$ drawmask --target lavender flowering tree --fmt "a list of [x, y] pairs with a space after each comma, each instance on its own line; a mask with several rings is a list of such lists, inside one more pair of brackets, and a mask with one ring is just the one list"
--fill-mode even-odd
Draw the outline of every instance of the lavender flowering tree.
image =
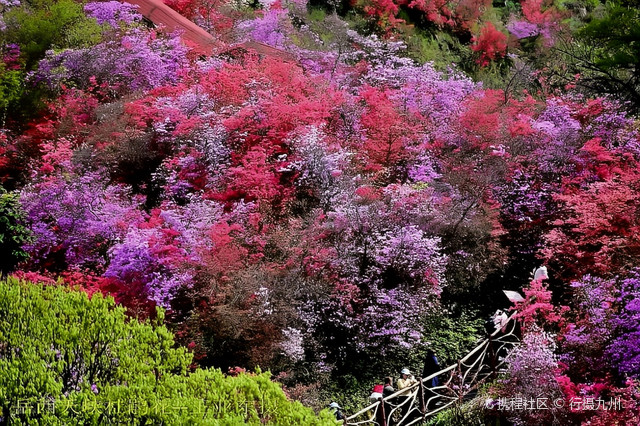
[[605, 280], [587, 275], [580, 280], [572, 284], [576, 301], [576, 318], [563, 335], [562, 352], [560, 360], [568, 366], [572, 375], [583, 381], [592, 381], [606, 376], [610, 367], [605, 363], [604, 354], [614, 335], [615, 329], [612, 324], [613, 316], [612, 308], [617, 290], [615, 280]]
[[104, 2], [90, 2], [84, 5], [84, 9], [88, 16], [95, 18], [99, 24], [107, 24], [113, 28], [118, 28], [120, 24], [129, 25], [135, 22], [142, 20], [142, 16], [137, 11], [137, 6], [125, 2], [113, 1], [106, 1]]
[[125, 34], [112, 40], [108, 40], [86, 49], [70, 49], [57, 53], [49, 50], [46, 58], [40, 62], [39, 67], [32, 77], [36, 81], [44, 81], [51, 87], [56, 87], [65, 82], [75, 84], [82, 88], [87, 88], [93, 81], [102, 84], [107, 84], [110, 89], [116, 93], [125, 93], [132, 90], [148, 89], [177, 82], [179, 72], [186, 64], [187, 49], [182, 43], [177, 33], [167, 38], [138, 28], [131, 28]]
[[93, 173], [67, 179], [59, 177], [25, 187], [21, 193], [21, 204], [26, 213], [26, 220], [33, 233], [34, 241], [24, 247], [31, 256], [31, 263], [42, 268], [59, 268], [61, 264], [67, 267], [77, 266], [101, 269], [107, 264], [106, 252], [115, 241], [124, 236], [131, 221], [139, 220], [141, 214], [138, 208], [139, 200], [130, 197], [126, 187], [104, 185], [105, 178], [103, 173]]
[[617, 336], [611, 343], [606, 351], [612, 365], [614, 365], [620, 375], [636, 379], [640, 378], [640, 271], [634, 270], [627, 278], [622, 281], [619, 295], [616, 299], [616, 302], [619, 306], [620, 312], [611, 320], [612, 324], [615, 328]]
[[530, 409], [524, 410], [515, 410], [507, 408], [510, 420], [522, 424], [529, 424], [533, 422], [551, 422], [555, 419], [567, 419], [568, 409], [563, 408], [564, 404], [557, 406], [553, 402], [563, 399], [563, 393], [556, 379], [556, 371], [558, 367], [557, 358], [554, 353], [555, 349], [554, 336], [545, 333], [540, 329], [532, 330], [525, 336], [521, 345], [510, 353], [507, 358], [508, 368], [508, 378], [502, 382], [508, 402], [516, 398], [529, 404], [531, 400], [536, 401], [540, 398], [545, 398], [549, 403], [549, 408], [545, 410]]

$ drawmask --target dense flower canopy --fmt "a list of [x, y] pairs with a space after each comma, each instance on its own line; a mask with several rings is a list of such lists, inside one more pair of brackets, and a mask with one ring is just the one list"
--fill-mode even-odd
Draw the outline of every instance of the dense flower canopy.
[[[578, 421], [637, 421], [640, 298], [638, 281], [640, 197], [640, 137], [637, 120], [615, 99], [588, 95], [570, 86], [553, 91], [542, 77], [537, 93], [515, 87], [516, 72], [502, 88], [474, 81], [457, 65], [415, 60], [411, 44], [393, 36], [408, 10], [429, 24], [468, 39], [468, 63], [480, 73], [517, 61], [509, 52], [518, 41], [540, 37], [541, 48], [560, 41], [562, 13], [552, 4], [526, 0], [499, 24], [473, 12], [480, 3], [361, 1], [353, 5], [377, 27], [377, 35], [354, 31], [337, 15], [316, 19], [303, 2], [268, 2], [256, 9], [228, 2], [166, 1], [169, 5], [213, 33], [225, 47], [211, 57], [199, 57], [174, 34], [148, 27], [129, 3], [55, 1], [70, 36], [37, 51], [14, 25], [39, 19], [37, 5], [2, 0], [2, 127], [0, 131], [0, 182], [13, 196], [2, 199], [0, 238], [21, 228], [15, 258], [2, 272], [112, 295], [135, 317], [154, 316], [154, 305], [168, 309], [167, 323], [201, 366], [267, 368], [278, 374], [293, 396], [304, 399], [304, 390], [335, 379], [365, 383], [420, 361], [428, 347], [445, 348], [450, 362], [480, 335], [478, 325], [491, 309], [509, 306], [499, 291], [526, 285], [531, 268], [546, 263], [550, 280], [535, 279], [524, 289], [525, 301], [516, 306], [524, 334], [522, 346], [510, 356], [508, 375], [495, 392], [518, 388], [523, 396], [623, 395], [629, 409], [614, 413], [564, 411], [553, 415]], [[40, 106], [36, 113], [8, 112], [7, 104], [18, 101]], [[515, 422], [547, 421], [530, 413]], [[439, 329], [462, 318], [449, 335]], [[55, 15], [54, 5], [42, 12]]]

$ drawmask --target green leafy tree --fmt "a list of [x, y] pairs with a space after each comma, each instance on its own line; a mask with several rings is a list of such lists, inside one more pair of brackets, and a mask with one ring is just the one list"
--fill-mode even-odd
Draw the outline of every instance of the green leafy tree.
[[428, 342], [429, 346], [438, 357], [443, 368], [463, 357], [478, 341], [481, 337], [482, 320], [463, 311], [459, 316], [436, 314], [429, 316], [425, 319], [428, 331], [423, 338]]
[[10, 124], [13, 120], [20, 122], [36, 115], [44, 106], [43, 100], [52, 94], [43, 85], [25, 84], [25, 72], [35, 70], [48, 49], [59, 50], [68, 48], [89, 47], [99, 43], [102, 38], [103, 26], [99, 25], [95, 19], [87, 17], [83, 10], [83, 2], [71, 0], [24, 0], [17, 6], [3, 12], [3, 20], [7, 28], [0, 33], [0, 45], [6, 46], [13, 45], [19, 46], [20, 57], [19, 66], [12, 69], [0, 63], [0, 103], [1, 125], [5, 126], [5, 118]]
[[29, 240], [30, 235], [30, 231], [22, 224], [23, 214], [18, 201], [18, 195], [15, 193], [8, 193], [0, 187], [0, 273], [5, 274], [12, 271], [16, 264], [27, 258], [27, 253], [22, 249], [22, 245]]
[[4, 64], [0, 64], [0, 112], [4, 113], [10, 104], [19, 99], [22, 93], [24, 75], [22, 71], [18, 70], [6, 70]]
[[209, 425], [230, 424], [316, 425], [336, 423], [326, 410], [318, 416], [298, 402], [289, 401], [278, 384], [271, 381], [269, 373], [240, 374], [235, 377], [224, 376], [219, 370], [198, 370], [188, 373], [193, 357], [183, 348], [175, 348], [172, 334], [161, 324], [165, 316], [160, 309], [153, 323], [128, 319], [124, 308], [115, 305], [113, 299], [95, 293], [90, 299], [85, 293], [73, 291], [63, 286], [41, 286], [10, 278], [0, 283], [0, 406], [2, 410], [0, 424], [133, 424], [205, 424]]
[[4, 35], [6, 41], [19, 44], [27, 69], [32, 69], [50, 48], [59, 49], [70, 47], [75, 47], [91, 42], [97, 43], [101, 28], [95, 21], [85, 15], [82, 3], [71, 0], [45, 1], [28, 1], [19, 7], [14, 8], [5, 13], [4, 18], [7, 25], [7, 29]]
[[567, 61], [566, 76], [567, 81], [579, 73], [578, 85], [594, 95], [608, 94], [620, 99], [631, 102], [633, 109], [638, 110], [640, 106], [640, 38], [640, 5], [637, 0], [613, 0], [595, 10], [591, 20], [575, 32], [572, 38], [565, 38], [557, 47]]

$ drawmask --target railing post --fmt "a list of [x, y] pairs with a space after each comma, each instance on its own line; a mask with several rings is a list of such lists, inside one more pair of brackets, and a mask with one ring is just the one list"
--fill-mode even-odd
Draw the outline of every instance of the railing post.
[[419, 385], [419, 395], [420, 411], [422, 415], [423, 420], [424, 419], [426, 415], [426, 409], [424, 395], [424, 383], [422, 378], [420, 378]]
[[491, 372], [490, 376], [491, 378], [495, 377], [496, 371], [497, 360], [496, 359], [496, 353], [494, 347], [494, 342], [492, 338], [492, 337], [491, 333], [488, 338], [488, 345], [490, 356]]
[[379, 408], [377, 418], [378, 416], [377, 422], [382, 426], [387, 426], [387, 422], [385, 410], [385, 404], [383, 398], [379, 398]]

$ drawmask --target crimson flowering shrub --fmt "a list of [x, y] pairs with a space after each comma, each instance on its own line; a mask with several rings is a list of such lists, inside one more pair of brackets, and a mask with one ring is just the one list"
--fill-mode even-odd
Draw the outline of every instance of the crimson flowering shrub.
[[516, 302], [514, 309], [517, 310], [516, 318], [520, 321], [525, 332], [536, 327], [545, 327], [549, 329], [553, 327], [562, 325], [563, 317], [563, 312], [567, 310], [566, 306], [558, 308], [552, 302], [552, 293], [543, 282], [543, 277], [532, 280], [528, 288], [523, 289], [525, 296], [524, 301]]
[[115, 278], [123, 282], [136, 281], [146, 288], [148, 297], [157, 304], [167, 306], [179, 288], [192, 285], [194, 276], [193, 267], [202, 264], [206, 251], [212, 247], [213, 243], [207, 235], [207, 229], [216, 223], [221, 214], [221, 209], [216, 203], [205, 201], [197, 201], [182, 207], [168, 203], [152, 211], [148, 219], [132, 225], [118, 243], [112, 246], [109, 253], [110, 261], [104, 273], [105, 277]]
[[206, 30], [216, 34], [216, 36], [227, 39], [238, 19], [241, 14], [233, 4], [225, 0], [163, 0], [167, 5], [181, 14], [194, 22]]
[[481, 29], [479, 34], [473, 38], [472, 50], [479, 53], [478, 63], [482, 66], [488, 65], [490, 61], [496, 60], [505, 56], [507, 44], [506, 43], [506, 37], [502, 32], [498, 31], [492, 23], [488, 22]]

